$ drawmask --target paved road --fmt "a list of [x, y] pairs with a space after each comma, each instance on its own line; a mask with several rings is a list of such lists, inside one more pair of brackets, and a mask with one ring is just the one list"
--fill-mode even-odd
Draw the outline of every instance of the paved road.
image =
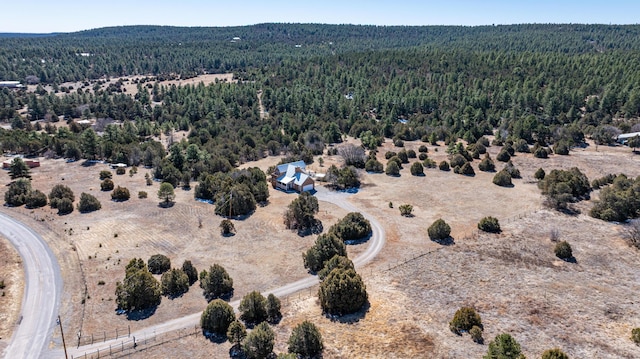
[[[358, 212], [362, 213], [364, 217], [370, 221], [372, 228], [372, 235], [368, 242], [368, 247], [363, 253], [353, 260], [355, 267], [361, 267], [374, 259], [384, 246], [386, 238], [384, 229], [376, 219], [367, 213], [357, 208], [347, 200], [350, 195], [349, 193], [329, 191], [321, 186], [315, 196], [320, 200], [332, 203], [350, 212]], [[178, 318], [159, 324], [142, 329], [131, 333], [131, 336], [141, 340], [147, 337], [152, 337], [156, 334], [161, 334], [185, 328], [191, 328], [200, 322], [201, 311], [184, 317]], [[264, 292], [265, 295], [271, 293], [278, 297], [284, 297], [304, 289], [309, 288], [317, 284], [318, 280], [316, 276], [310, 276], [303, 279], [285, 285], [275, 289]], [[109, 350], [109, 346], [119, 344], [123, 339], [118, 340], [112, 340], [85, 346], [68, 348], [69, 355], [75, 357], [80, 357], [86, 353], [92, 353], [98, 350]], [[229, 304], [237, 311], [240, 300], [235, 300]], [[59, 357], [61, 351], [50, 353], [52, 358]]]
[[9, 346], [4, 350], [4, 357], [8, 359], [21, 358], [40, 358], [47, 347], [53, 330], [56, 325], [56, 318], [59, 308], [61, 294], [63, 283], [59, 266], [56, 257], [41, 237], [30, 228], [18, 221], [0, 212], [0, 233], [10, 241], [22, 257], [25, 274], [25, 288], [21, 311], [21, 319], [15, 330]]

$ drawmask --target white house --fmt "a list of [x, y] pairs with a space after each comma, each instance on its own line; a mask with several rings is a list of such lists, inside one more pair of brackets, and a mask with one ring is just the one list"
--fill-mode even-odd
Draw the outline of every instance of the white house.
[[271, 175], [272, 187], [287, 191], [293, 190], [300, 193], [301, 192], [314, 190], [315, 186], [315, 182], [306, 171], [306, 165], [303, 160], [290, 163], [278, 165]]

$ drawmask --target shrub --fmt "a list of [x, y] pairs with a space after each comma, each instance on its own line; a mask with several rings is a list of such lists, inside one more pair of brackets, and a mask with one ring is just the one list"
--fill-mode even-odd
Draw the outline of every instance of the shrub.
[[475, 326], [482, 328], [482, 324], [480, 316], [476, 312], [473, 308], [469, 307], [462, 307], [456, 311], [452, 320], [449, 324], [450, 329], [453, 333], [458, 334], [464, 331], [469, 331]]
[[546, 203], [553, 208], [558, 209], [563, 209], [567, 208], [567, 204], [575, 202], [581, 199], [588, 198], [591, 190], [590, 184], [588, 179], [579, 169], [574, 167], [569, 170], [553, 170], [546, 175], [544, 179], [538, 182], [538, 186], [541, 190], [543, 195], [547, 196]]
[[266, 299], [260, 292], [256, 291], [252, 291], [243, 297], [241, 301], [238, 309], [240, 313], [240, 319], [244, 321], [248, 324], [256, 324], [261, 322], [267, 319], [266, 303]]
[[241, 342], [246, 338], [247, 334], [245, 326], [238, 320], [234, 320], [229, 326], [226, 334], [229, 341], [239, 346]]
[[599, 199], [592, 208], [590, 214], [593, 217], [608, 221], [625, 222], [627, 219], [636, 218], [640, 213], [640, 177], [635, 178], [637, 179], [628, 178], [624, 175], [618, 175], [611, 185], [601, 189]]
[[503, 170], [510, 174], [511, 177], [514, 178], [521, 178], [520, 171], [515, 167], [511, 161], [508, 161]]
[[409, 204], [404, 204], [399, 206], [399, 209], [402, 216], [409, 217], [412, 215], [413, 206]]
[[634, 328], [631, 333], [632, 333], [631, 337], [632, 341], [636, 344], [640, 344], [640, 328]]
[[366, 287], [361, 278], [353, 269], [342, 269], [338, 268], [331, 271], [327, 277], [321, 283], [318, 293], [319, 299], [323, 312], [333, 315], [343, 315], [356, 312], [362, 308], [367, 301], [367, 296]]
[[290, 353], [294, 353], [301, 358], [314, 358], [319, 356], [322, 352], [324, 347], [323, 344], [322, 336], [318, 328], [312, 323], [308, 321], [304, 321], [294, 328], [288, 342], [288, 350]]
[[408, 158], [416, 158], [417, 156], [415, 150], [414, 150], [411, 149], [406, 151], [407, 153]]
[[404, 141], [400, 139], [394, 139], [393, 142], [394, 146], [399, 147], [404, 147]]
[[277, 323], [280, 319], [282, 317], [281, 312], [281, 302], [274, 294], [270, 293], [267, 297], [266, 305], [267, 319], [268, 323]]
[[191, 261], [187, 260], [185, 260], [182, 265], [182, 270], [187, 276], [189, 280], [189, 285], [191, 285], [197, 281], [198, 279], [198, 273], [196, 268], [192, 265]]
[[503, 150], [500, 151], [496, 157], [497, 160], [502, 162], [506, 162], [510, 160], [511, 156], [507, 151], [503, 149]]
[[431, 240], [437, 241], [446, 239], [450, 237], [451, 227], [443, 220], [438, 218], [428, 229], [428, 234]]
[[479, 170], [482, 171], [487, 172], [491, 172], [495, 171], [495, 165], [493, 161], [490, 157], [488, 153], [486, 153], [484, 157], [480, 163], [479, 164]]
[[31, 180], [24, 178], [20, 178], [12, 183], [9, 188], [5, 194], [5, 201], [7, 205], [12, 206], [20, 206], [26, 203], [28, 197], [32, 190], [31, 185]]
[[75, 201], [75, 197], [71, 189], [64, 185], [58, 184], [53, 187], [49, 195], [49, 200], [51, 208], [58, 208], [58, 204], [59, 204], [61, 200], [65, 198], [69, 200], [71, 203]]
[[556, 143], [553, 148], [554, 152], [555, 153], [559, 155], [569, 155], [569, 146], [563, 141], [559, 141], [561, 142]]
[[171, 297], [177, 297], [188, 291], [189, 287], [189, 279], [187, 275], [180, 269], [175, 269], [175, 268], [162, 274], [161, 281], [161, 290], [162, 294]]
[[123, 167], [118, 167], [116, 170], [116, 174], [119, 175], [124, 175], [126, 173], [126, 169]]
[[404, 164], [409, 163], [409, 159], [407, 151], [403, 149], [402, 151], [398, 152], [397, 157], [398, 158], [399, 158], [402, 164]]
[[427, 159], [428, 157], [429, 156], [425, 153], [419, 153], [418, 158], [421, 161], [423, 161]]
[[153, 274], [161, 274], [167, 271], [171, 268], [171, 264], [170, 260], [167, 256], [160, 254], [155, 254], [150, 257], [148, 261], [148, 267], [149, 271]]
[[423, 165], [419, 162], [414, 162], [411, 167], [410, 170], [411, 174], [414, 176], [420, 176], [424, 175], [424, 170]]
[[130, 194], [129, 190], [125, 187], [122, 187], [118, 186], [112, 191], [111, 196], [112, 200], [117, 201], [125, 201], [129, 199], [130, 198]]
[[478, 224], [478, 228], [483, 231], [491, 233], [499, 233], [502, 231], [501, 230], [498, 219], [490, 216], [482, 218]]
[[563, 260], [568, 260], [572, 258], [573, 257], [572, 253], [572, 249], [569, 243], [565, 241], [562, 241], [557, 243], [554, 249], [554, 252], [557, 257]]
[[148, 193], [145, 191], [139, 191], [138, 194], [138, 198], [141, 199], [146, 199], [148, 197]]
[[393, 151], [387, 151], [385, 154], [385, 159], [389, 160], [390, 159], [393, 157], [397, 156], [397, 153]]
[[541, 168], [539, 168], [534, 174], [534, 178], [539, 181], [544, 179], [546, 174], [545, 171]]
[[101, 170], [99, 176], [100, 180], [111, 179], [112, 177], [112, 172], [107, 170]]
[[519, 139], [515, 144], [515, 151], [518, 152], [525, 153], [529, 153], [530, 151], [527, 141], [523, 139]]
[[360, 212], [350, 212], [345, 217], [340, 220], [329, 229], [329, 233], [335, 234], [336, 236], [344, 241], [357, 240], [368, 236], [372, 232], [370, 223]]
[[426, 158], [423, 162], [423, 166], [426, 168], [434, 168], [438, 167], [437, 163], [433, 160], [429, 158]]
[[248, 359], [261, 359], [269, 357], [273, 350], [275, 339], [275, 334], [268, 324], [266, 322], [262, 322], [255, 327], [247, 336], [244, 342], [243, 349]]
[[548, 158], [549, 152], [543, 147], [538, 147], [534, 152], [534, 157], [544, 159]]
[[451, 158], [450, 165], [452, 167], [462, 167], [467, 161], [464, 156], [463, 156], [460, 154], [456, 154]]
[[114, 186], [114, 183], [109, 177], [101, 182], [101, 190], [104, 191], [109, 191], [113, 190]]
[[475, 172], [473, 168], [469, 162], [466, 162], [459, 170], [459, 174], [465, 175], [468, 176], [474, 176], [475, 174]]
[[521, 359], [521, 349], [520, 344], [516, 342], [514, 338], [510, 335], [506, 333], [495, 336], [494, 340], [489, 343], [487, 355], [483, 356], [483, 359]]
[[148, 270], [146, 265], [142, 259], [132, 259], [126, 267], [124, 282], [117, 282], [116, 287], [116, 301], [118, 309], [128, 311], [142, 310], [154, 307], [160, 304], [161, 296], [160, 284]]
[[375, 159], [371, 158], [373, 159], [366, 160], [368, 161], [365, 164], [365, 170], [368, 172], [378, 173], [382, 173], [384, 171], [383, 168], [383, 164]]
[[450, 165], [446, 161], [442, 161], [438, 166], [441, 171], [449, 171], [450, 169]]
[[326, 234], [321, 234], [316, 240], [313, 246], [303, 254], [304, 267], [313, 273], [316, 273], [324, 267], [324, 263], [336, 255], [343, 256], [347, 255], [345, 246], [343, 241], [331, 232]]
[[592, 181], [591, 185], [594, 190], [600, 189], [600, 188], [613, 183], [614, 181], [617, 177], [615, 174], [609, 174], [607, 175], [596, 179]]
[[478, 326], [473, 326], [469, 331], [469, 333], [471, 337], [474, 342], [479, 344], [483, 344], [484, 340], [483, 337], [483, 333], [482, 329]]
[[231, 323], [236, 319], [233, 308], [227, 303], [220, 299], [215, 299], [208, 304], [201, 316], [200, 325], [204, 333], [213, 333], [219, 335], [225, 335], [227, 332]]
[[418, 151], [418, 152], [423, 153], [428, 153], [428, 150], [427, 146], [424, 145], [420, 145]]
[[60, 215], [64, 215], [68, 214], [72, 212], [74, 208], [73, 203], [69, 198], [63, 198], [59, 200], [58, 199], [57, 206], [58, 211], [57, 214]]
[[228, 236], [235, 233], [235, 227], [232, 221], [228, 219], [223, 219], [219, 225], [220, 229], [221, 235], [226, 236]]
[[395, 161], [389, 161], [386, 168], [385, 173], [390, 176], [399, 176], [400, 172], [400, 169], [398, 165]]
[[32, 191], [27, 195], [25, 203], [27, 208], [38, 208], [43, 207], [47, 205], [47, 196], [42, 192], [36, 189]]
[[557, 349], [549, 349], [544, 351], [542, 355], [541, 359], [569, 359], [569, 356], [563, 352], [559, 349], [555, 348]]
[[78, 205], [78, 210], [82, 213], [86, 213], [94, 211], [101, 209], [101, 204], [98, 199], [94, 196], [83, 192], [81, 195]]
[[307, 192], [303, 192], [289, 204], [287, 211], [284, 216], [284, 223], [287, 229], [297, 229], [300, 234], [311, 230], [317, 225], [317, 221], [314, 216], [319, 210], [317, 198]]
[[353, 263], [350, 259], [345, 256], [335, 255], [329, 260], [324, 262], [324, 267], [318, 272], [318, 276], [320, 280], [324, 280], [332, 270], [336, 268], [347, 269], [355, 269]]
[[499, 186], [505, 187], [509, 187], [513, 185], [512, 184], [511, 175], [507, 172], [503, 170], [495, 174], [493, 180], [493, 183]]
[[232, 295], [233, 290], [233, 281], [225, 269], [225, 268], [217, 264], [215, 264], [210, 267], [208, 273], [205, 269], [201, 272], [199, 277], [200, 281], [200, 286], [203, 290], [204, 297], [208, 299], [223, 297]]

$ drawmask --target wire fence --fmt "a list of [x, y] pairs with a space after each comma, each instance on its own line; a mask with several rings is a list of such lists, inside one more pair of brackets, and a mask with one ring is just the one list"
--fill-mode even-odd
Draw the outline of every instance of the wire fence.
[[130, 325], [126, 328], [116, 328], [115, 330], [98, 332], [99, 333], [93, 333], [86, 335], [80, 335], [79, 331], [77, 337], [77, 347], [88, 345], [92, 345], [96, 343], [102, 342], [106, 342], [108, 340], [116, 340], [120, 338], [126, 337], [130, 337]]
[[85, 352], [79, 355], [71, 355], [70, 359], [80, 359], [115, 358], [121, 358], [129, 356], [139, 352], [190, 336], [196, 336], [201, 333], [201, 329], [199, 325], [158, 334], [154, 333], [146, 334], [141, 337], [126, 336], [120, 341], [103, 348]]

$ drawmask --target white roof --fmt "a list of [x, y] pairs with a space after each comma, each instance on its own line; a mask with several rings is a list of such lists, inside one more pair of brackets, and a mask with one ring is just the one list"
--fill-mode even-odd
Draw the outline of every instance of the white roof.
[[632, 138], [638, 136], [640, 136], [640, 132], [634, 132], [632, 133], [627, 133], [618, 135], [618, 139], [623, 139]]

